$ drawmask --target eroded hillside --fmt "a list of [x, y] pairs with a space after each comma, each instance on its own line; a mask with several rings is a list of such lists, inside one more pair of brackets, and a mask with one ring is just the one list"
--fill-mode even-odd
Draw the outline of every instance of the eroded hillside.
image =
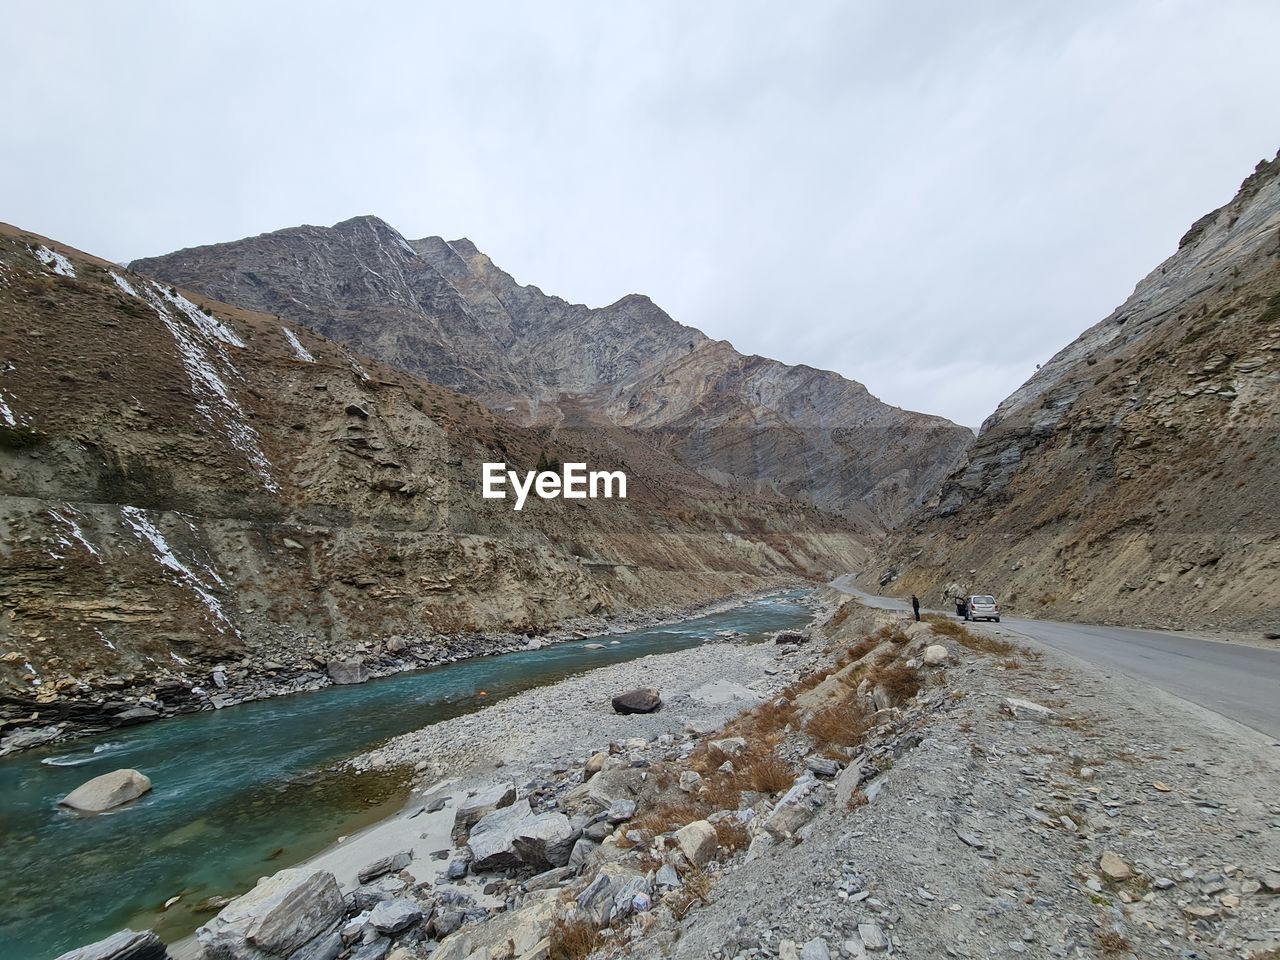
[[1280, 163], [1279, 159], [1259, 164], [1230, 203], [1200, 219], [1183, 238], [1176, 252], [1140, 283], [1126, 303], [1055, 356], [987, 420], [966, 464], [947, 481], [935, 505], [891, 544], [889, 567], [901, 577], [890, 589], [916, 592], [938, 603], [948, 587], [999, 593], [1014, 610], [1059, 618], [1185, 626], [1273, 626], [1280, 617], [1280, 419]]
[[515, 281], [469, 241], [433, 237], [410, 242], [377, 217], [359, 217], [327, 228], [306, 226], [134, 262], [137, 270], [241, 306], [274, 313], [352, 345], [363, 352], [479, 398], [491, 409], [524, 424], [571, 423], [583, 427], [623, 426], [637, 431], [725, 489], [775, 492], [890, 526], [934, 492], [972, 440], [971, 432], [943, 419], [882, 404], [861, 385], [829, 372], [744, 354], [675, 321], [645, 296], [630, 295], [599, 309], [574, 304]]
[[[199, 298], [42, 238], [6, 226], [0, 234], [0, 678], [10, 716], [145, 682], [152, 695], [209, 680], [211, 665], [234, 663], [249, 671], [311, 669], [330, 658], [380, 654], [412, 644], [441, 659], [467, 650], [465, 635], [475, 631], [541, 632], [571, 617], [688, 603], [842, 568], [863, 551], [850, 523], [778, 497], [729, 493], [625, 431], [517, 426], [467, 397], [365, 358], [299, 325]], [[519, 514], [505, 501], [480, 498], [480, 464], [492, 460], [520, 468], [579, 461], [629, 473], [628, 500], [531, 500]]]

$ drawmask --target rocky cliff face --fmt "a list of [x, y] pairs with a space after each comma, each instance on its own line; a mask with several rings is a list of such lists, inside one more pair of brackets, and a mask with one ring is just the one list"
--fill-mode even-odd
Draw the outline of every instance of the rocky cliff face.
[[[838, 569], [862, 554], [861, 538], [848, 522], [781, 497], [727, 492], [626, 430], [516, 425], [457, 393], [359, 355], [300, 325], [201, 298], [15, 228], [0, 227], [0, 718], [61, 710], [60, 704], [143, 683], [155, 702], [190, 695], [192, 685], [210, 686], [211, 666], [284, 675], [352, 655], [391, 666], [406, 647], [431, 660], [467, 653], [475, 631], [536, 634], [575, 616], [677, 605]], [[480, 463], [504, 460], [514, 468], [578, 461], [629, 473], [628, 500], [532, 500], [517, 514], [509, 502], [480, 498]], [[373, 270], [353, 271], [351, 282], [375, 283]]]
[[946, 420], [893, 408], [872, 397], [863, 386], [832, 373], [743, 354], [673, 320], [647, 298], [633, 294], [601, 309], [572, 304], [515, 281], [467, 240], [407, 240], [376, 217], [360, 217], [328, 228], [299, 227], [231, 243], [192, 249], [133, 263], [137, 270], [243, 307], [269, 312], [323, 333], [389, 363], [477, 397], [490, 408], [521, 423], [630, 428], [726, 489], [775, 492], [890, 526], [933, 492], [972, 440], [970, 432]]
[[902, 574], [898, 588], [935, 594], [948, 583], [1001, 594], [1018, 610], [1058, 617], [1185, 625], [1273, 625], [1280, 614], [1279, 463], [1280, 455], [1280, 159], [1260, 164], [1230, 203], [1200, 219], [1182, 239], [1177, 251], [1139, 284], [1127, 302], [1056, 355], [988, 418], [966, 463], [948, 479], [936, 503], [890, 546], [891, 565]]

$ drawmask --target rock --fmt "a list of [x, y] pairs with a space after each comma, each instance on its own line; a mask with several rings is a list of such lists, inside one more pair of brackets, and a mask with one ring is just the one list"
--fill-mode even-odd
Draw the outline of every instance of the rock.
[[829, 758], [813, 755], [806, 758], [806, 767], [816, 775], [822, 777], [829, 778], [833, 778], [840, 772], [841, 768], [839, 764]]
[[583, 644], [583, 649], [592, 650], [605, 649], [606, 645], [602, 643], [589, 643], [584, 645]]
[[1272, 871], [1268, 871], [1259, 878], [1260, 887], [1266, 892], [1273, 894], [1280, 893], [1280, 872]]
[[779, 942], [778, 951], [779, 960], [799, 960], [799, 955], [796, 943], [792, 940], [783, 940]]
[[950, 658], [950, 654], [946, 647], [940, 644], [934, 644], [926, 647], [923, 653], [923, 661], [926, 665], [935, 666], [946, 663]]
[[847, 805], [859, 788], [863, 778], [864, 771], [862, 759], [860, 758], [852, 762], [841, 771], [834, 784], [835, 799], [838, 804]]
[[337, 929], [345, 914], [344, 898], [332, 873], [294, 868], [281, 871], [261, 881], [251, 890], [234, 901], [212, 920], [197, 930], [196, 937], [208, 960], [266, 960], [270, 958], [333, 958], [342, 948]]
[[558, 886], [564, 881], [574, 876], [575, 871], [570, 865], [547, 870], [524, 881], [522, 885], [526, 892], [548, 889]]
[[455, 842], [459, 842], [465, 838], [472, 827], [484, 817], [495, 810], [511, 805], [516, 800], [516, 789], [513, 783], [507, 782], [494, 785], [478, 792], [473, 796], [465, 798], [459, 801], [456, 808], [452, 835]]
[[557, 905], [553, 899], [540, 899], [519, 909], [491, 916], [486, 922], [464, 926], [441, 941], [437, 949], [431, 954], [432, 960], [465, 960], [469, 958], [513, 958], [523, 960], [537, 956], [536, 950], [548, 934], [555, 917]]
[[1108, 879], [1114, 882], [1122, 882], [1132, 878], [1132, 869], [1125, 861], [1112, 851], [1105, 851], [1100, 858], [1099, 867], [1103, 875]]
[[800, 951], [800, 960], [831, 960], [831, 955], [828, 947], [824, 939], [818, 938], [807, 942]]
[[729, 756], [734, 756], [745, 751], [747, 746], [745, 738], [739, 737], [730, 737], [722, 739], [710, 741], [708, 745], [711, 749], [717, 750]]
[[462, 859], [456, 859], [451, 861], [446, 869], [446, 877], [450, 880], [459, 880], [466, 876], [469, 868], [469, 862]]
[[169, 960], [169, 954], [165, 945], [153, 931], [143, 931], [123, 930], [91, 945], [84, 946], [61, 955], [57, 960]]
[[58, 802], [62, 805], [83, 812], [102, 812], [122, 805], [138, 798], [152, 789], [152, 783], [148, 777], [136, 770], [130, 769], [121, 769], [94, 778], [81, 785]]
[[385, 645], [388, 652], [395, 653], [403, 652], [408, 646], [404, 638], [400, 636], [393, 636], [387, 640]]
[[360, 945], [349, 954], [347, 960], [383, 960], [388, 955], [393, 942], [385, 936], [376, 936], [375, 938]]
[[1209, 920], [1215, 918], [1219, 915], [1219, 911], [1213, 907], [1205, 905], [1190, 905], [1183, 908], [1184, 914], [1193, 920]]
[[618, 714], [645, 714], [655, 712], [663, 705], [658, 690], [651, 688], [639, 688], [612, 697], [612, 707]]
[[1013, 697], [1005, 697], [1004, 708], [1014, 719], [1023, 720], [1033, 720], [1039, 722], [1046, 722], [1056, 717], [1056, 712], [1049, 708], [1024, 699]]
[[608, 758], [608, 754], [602, 751], [598, 751], [591, 756], [584, 766], [584, 780], [588, 779], [601, 771]]
[[371, 675], [368, 669], [361, 660], [330, 660], [326, 666], [326, 671], [333, 683], [338, 685], [359, 684], [367, 681]]
[[567, 865], [576, 842], [581, 835], [579, 831], [563, 813], [547, 812], [532, 817], [519, 824], [513, 842], [514, 850], [524, 864], [542, 869]]
[[703, 780], [700, 774], [695, 771], [690, 770], [686, 770], [681, 773], [679, 780], [679, 789], [687, 793], [695, 793], [702, 786]]
[[858, 923], [858, 933], [865, 949], [869, 952], [881, 952], [888, 950], [888, 941], [883, 931], [877, 923], [873, 922]]
[[66, 724], [60, 723], [44, 727], [36, 728], [21, 728], [0, 738], [0, 750], [10, 752], [22, 750], [48, 743], [57, 738], [65, 728]]
[[418, 904], [410, 900], [402, 898], [394, 898], [382, 902], [373, 908], [369, 916], [369, 924], [381, 934], [390, 935], [398, 933], [420, 922], [425, 916], [424, 912]]
[[707, 820], [697, 820], [677, 830], [674, 835], [678, 847], [691, 864], [700, 867], [714, 859], [719, 849], [718, 838], [714, 827]]
[[635, 816], [637, 809], [636, 801], [629, 799], [619, 798], [611, 804], [606, 816], [608, 823], [616, 825], [628, 821]]
[[367, 865], [358, 872], [358, 881], [363, 884], [386, 874], [398, 872], [406, 867], [413, 861], [413, 850], [404, 850], [376, 860]]
[[655, 883], [659, 888], [670, 889], [677, 889], [683, 886], [675, 867], [669, 863], [664, 863], [658, 870], [655, 876]]
[[580, 832], [564, 814], [555, 812], [533, 814], [527, 799], [522, 799], [509, 806], [493, 811], [480, 820], [471, 830], [468, 845], [472, 855], [472, 868], [476, 870], [503, 869], [525, 864], [542, 869], [567, 865]]
[[580, 871], [591, 855], [597, 849], [598, 844], [584, 834], [575, 843], [570, 855], [568, 866]]
[[473, 869], [479, 870], [494, 869], [504, 869], [519, 866], [522, 860], [515, 848], [515, 840], [520, 824], [533, 816], [528, 800], [523, 798], [510, 805], [491, 811], [479, 820], [471, 829], [467, 844], [470, 851]]
[[143, 706], [137, 706], [123, 711], [115, 715], [114, 720], [121, 725], [132, 725], [153, 720], [160, 716], [159, 711]]
[[430, 932], [438, 939], [443, 939], [458, 930], [463, 924], [465, 917], [461, 911], [452, 907], [444, 907], [435, 911], [430, 922]]

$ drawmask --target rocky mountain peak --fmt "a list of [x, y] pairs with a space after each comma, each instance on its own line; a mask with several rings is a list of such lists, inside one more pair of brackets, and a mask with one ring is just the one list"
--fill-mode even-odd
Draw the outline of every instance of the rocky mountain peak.
[[602, 308], [577, 304], [516, 281], [467, 238], [448, 241], [436, 235], [409, 241], [377, 217], [357, 217], [330, 228], [301, 228], [135, 262], [136, 269], [241, 306], [279, 314], [399, 367], [476, 397], [493, 410], [524, 424], [565, 423], [636, 431], [725, 488], [782, 494], [891, 525], [929, 496], [973, 439], [968, 430], [941, 419], [901, 410], [881, 403], [862, 386], [837, 374], [740, 354], [729, 344], [676, 321], [644, 294], [631, 293]]

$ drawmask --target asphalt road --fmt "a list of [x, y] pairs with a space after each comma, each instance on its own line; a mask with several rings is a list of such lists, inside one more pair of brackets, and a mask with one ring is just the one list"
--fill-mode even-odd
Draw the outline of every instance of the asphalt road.
[[[1089, 662], [1159, 688], [1280, 740], [1280, 652], [1201, 638], [1186, 634], [1095, 625], [1003, 618], [1001, 625]], [[852, 585], [852, 574], [833, 581], [832, 586], [880, 609], [906, 610], [908, 605], [895, 599], [869, 595]]]

